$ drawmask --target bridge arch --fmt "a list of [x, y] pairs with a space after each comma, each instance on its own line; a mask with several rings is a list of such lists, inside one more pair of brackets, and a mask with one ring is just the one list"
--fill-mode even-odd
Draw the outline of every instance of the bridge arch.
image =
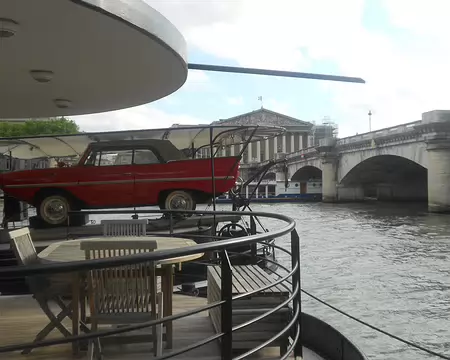
[[322, 171], [321, 169], [311, 165], [307, 165], [298, 169], [291, 177], [291, 185], [298, 187], [301, 194], [314, 194], [318, 195], [322, 193]]
[[312, 181], [310, 180], [322, 181], [322, 170], [314, 166], [308, 165], [306, 165], [297, 170], [291, 177], [291, 181]]
[[428, 192], [427, 175], [427, 169], [416, 162], [401, 156], [393, 155], [376, 155], [362, 161], [347, 172], [340, 182], [340, 187], [356, 188], [360, 188], [365, 196], [375, 197], [380, 200], [401, 200], [426, 201]]
[[348, 152], [342, 152], [340, 155], [338, 180], [340, 181], [345, 178], [348, 173], [359, 164], [374, 157], [383, 156], [397, 156], [418, 164], [425, 168], [428, 168], [426, 145], [425, 143], [407, 143], [400, 145], [394, 146], [380, 147]]

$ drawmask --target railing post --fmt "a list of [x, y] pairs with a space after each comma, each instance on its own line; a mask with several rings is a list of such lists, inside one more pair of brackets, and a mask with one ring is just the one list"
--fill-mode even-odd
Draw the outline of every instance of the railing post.
[[221, 360], [232, 360], [232, 272], [231, 263], [226, 250], [221, 251], [221, 300], [226, 302], [221, 305], [221, 330], [224, 335], [221, 339]]
[[298, 292], [295, 296], [293, 300], [293, 305], [294, 313], [298, 311], [299, 315], [298, 321], [300, 326], [299, 327], [300, 331], [299, 335], [299, 339], [294, 348], [294, 358], [302, 358], [303, 354], [302, 349], [302, 325], [301, 320], [302, 316], [301, 295], [301, 272], [300, 249], [300, 241], [299, 236], [295, 228], [291, 233], [291, 252], [292, 268], [294, 268], [296, 264], [298, 264], [298, 268], [292, 276], [292, 290], [294, 291], [295, 287], [298, 286]]
[[66, 225], [67, 223], [66, 228], [66, 240], [70, 239], [69, 238], [70, 230], [70, 217], [71, 213], [69, 211], [68, 213], [67, 220]]
[[[257, 263], [257, 243], [255, 242], [250, 245], [251, 251], [252, 260], [256, 262], [254, 263]], [[256, 233], [256, 224], [255, 220], [253, 216], [250, 216], [250, 233], [251, 235], [255, 235]]]
[[173, 221], [173, 214], [171, 211], [169, 214], [169, 234], [172, 235], [173, 235], [174, 228]]

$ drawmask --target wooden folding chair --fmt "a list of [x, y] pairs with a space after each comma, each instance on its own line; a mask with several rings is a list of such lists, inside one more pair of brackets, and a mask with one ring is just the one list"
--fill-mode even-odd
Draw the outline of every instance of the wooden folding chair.
[[[70, 285], [65, 288], [52, 285], [51, 277], [43, 275], [36, 275], [34, 276], [28, 276], [26, 280], [33, 297], [37, 302], [50, 321], [36, 336], [34, 342], [38, 342], [42, 340], [55, 328], [59, 330], [63, 336], [68, 337], [72, 335], [64, 326], [61, 322], [67, 317], [72, 320], [71, 316], [72, 312], [72, 303], [67, 304], [63, 301], [61, 296], [69, 293]], [[30, 235], [28, 227], [9, 231], [11, 245], [19, 264], [24, 266], [33, 265], [39, 263], [39, 259]], [[62, 309], [56, 316], [49, 307], [49, 301], [53, 301]], [[90, 330], [84, 323], [80, 323], [81, 327], [85, 332]], [[22, 354], [27, 354], [31, 352], [32, 348], [23, 350]]]
[[[88, 294], [91, 316], [90, 321], [92, 325], [91, 331], [96, 332], [99, 324], [117, 325], [121, 326], [163, 318], [163, 296], [162, 292], [157, 292], [157, 284], [155, 270], [155, 264], [151, 262], [146, 262], [141, 264], [127, 265], [104, 269], [90, 271], [88, 278]], [[157, 242], [153, 240], [120, 241], [114, 240], [87, 240], [81, 242], [80, 248], [85, 251], [85, 259], [95, 259], [109, 257], [116, 257], [154, 251], [157, 247]], [[156, 356], [162, 355], [163, 325], [152, 326], [153, 349]], [[89, 360], [96, 356], [101, 357], [100, 339], [89, 342]], [[146, 339], [148, 335], [137, 335], [135, 339]]]
[[101, 223], [103, 226], [103, 236], [146, 236], [147, 219], [120, 219], [118, 220], [102, 220]]

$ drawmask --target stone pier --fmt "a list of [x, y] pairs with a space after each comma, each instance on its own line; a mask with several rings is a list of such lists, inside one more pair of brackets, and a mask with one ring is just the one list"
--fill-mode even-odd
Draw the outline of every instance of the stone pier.
[[364, 199], [364, 191], [363, 187], [359, 186], [350, 186], [338, 185], [337, 188], [337, 200], [340, 202], [352, 202], [363, 201]]
[[423, 114], [421, 128], [427, 132], [426, 138], [428, 161], [428, 208], [430, 212], [446, 213], [450, 213], [450, 111], [442, 111], [431, 111]]
[[320, 155], [321, 162], [322, 166], [322, 202], [334, 202], [338, 201], [338, 191], [337, 187], [338, 183], [338, 157], [335, 151], [336, 139], [332, 138], [328, 139], [323, 139], [320, 141], [320, 145], [316, 148]]

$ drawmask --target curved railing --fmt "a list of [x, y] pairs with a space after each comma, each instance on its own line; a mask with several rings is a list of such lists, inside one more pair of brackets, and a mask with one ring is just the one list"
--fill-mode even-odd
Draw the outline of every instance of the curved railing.
[[[61, 273], [81, 273], [97, 269], [114, 268], [126, 265], [154, 262], [196, 254], [215, 253], [216, 257], [207, 261], [203, 261], [203, 265], [214, 264], [220, 265], [222, 277], [220, 300], [189, 310], [154, 320], [132, 325], [93, 332], [87, 331], [82, 334], [31, 343], [13, 344], [0, 347], [0, 353], [85, 341], [152, 327], [159, 324], [165, 324], [216, 308], [221, 306], [222, 318], [220, 332], [184, 347], [165, 352], [157, 359], [167, 359], [203, 346], [216, 340], [220, 340], [221, 359], [232, 359], [239, 360], [254, 354], [269, 346], [288, 333], [290, 339], [279, 359], [285, 359], [292, 354], [296, 357], [302, 356], [303, 345], [330, 359], [347, 359], [344, 353], [353, 354], [348, 359], [365, 359], [364, 355], [338, 331], [317, 319], [301, 312], [300, 241], [295, 228], [295, 220], [280, 214], [259, 212], [213, 211], [191, 211], [192, 214], [205, 216], [233, 215], [243, 217], [250, 217], [250, 228], [254, 228], [254, 217], [263, 218], [282, 223], [271, 227], [275, 230], [256, 233], [243, 237], [222, 239], [214, 234], [209, 234], [212, 241], [178, 249], [163, 250], [119, 257], [55, 263], [39, 264], [28, 266], [15, 266], [0, 268], [0, 280], [9, 278], [26, 277], [41, 275], [53, 275]], [[277, 266], [277, 270], [266, 270], [274, 275], [272, 282], [268, 285], [233, 296], [232, 279], [233, 266], [230, 259], [237, 255], [258, 258]], [[233, 358], [233, 336], [238, 331], [257, 323], [271, 315], [288, 309], [289, 319], [282, 329], [265, 341]], [[246, 321], [234, 326], [232, 320], [233, 305], [236, 301], [248, 298], [281, 285], [287, 290], [288, 296], [281, 302]], [[137, 210], [122, 211], [112, 210], [110, 211], [89, 211], [84, 214], [159, 214], [159, 210]], [[272, 258], [263, 257], [268, 250], [280, 252], [287, 263], [282, 263]], [[290, 236], [290, 249], [275, 244], [273, 240], [284, 236]], [[262, 252], [250, 251], [236, 254], [233, 249], [245, 247], [254, 248], [258, 243]], [[164, 211], [172, 221], [179, 211]], [[333, 341], [333, 346], [329, 346], [330, 341]], [[213, 220], [214, 228], [217, 222]], [[184, 235], [178, 232], [177, 236]]]

